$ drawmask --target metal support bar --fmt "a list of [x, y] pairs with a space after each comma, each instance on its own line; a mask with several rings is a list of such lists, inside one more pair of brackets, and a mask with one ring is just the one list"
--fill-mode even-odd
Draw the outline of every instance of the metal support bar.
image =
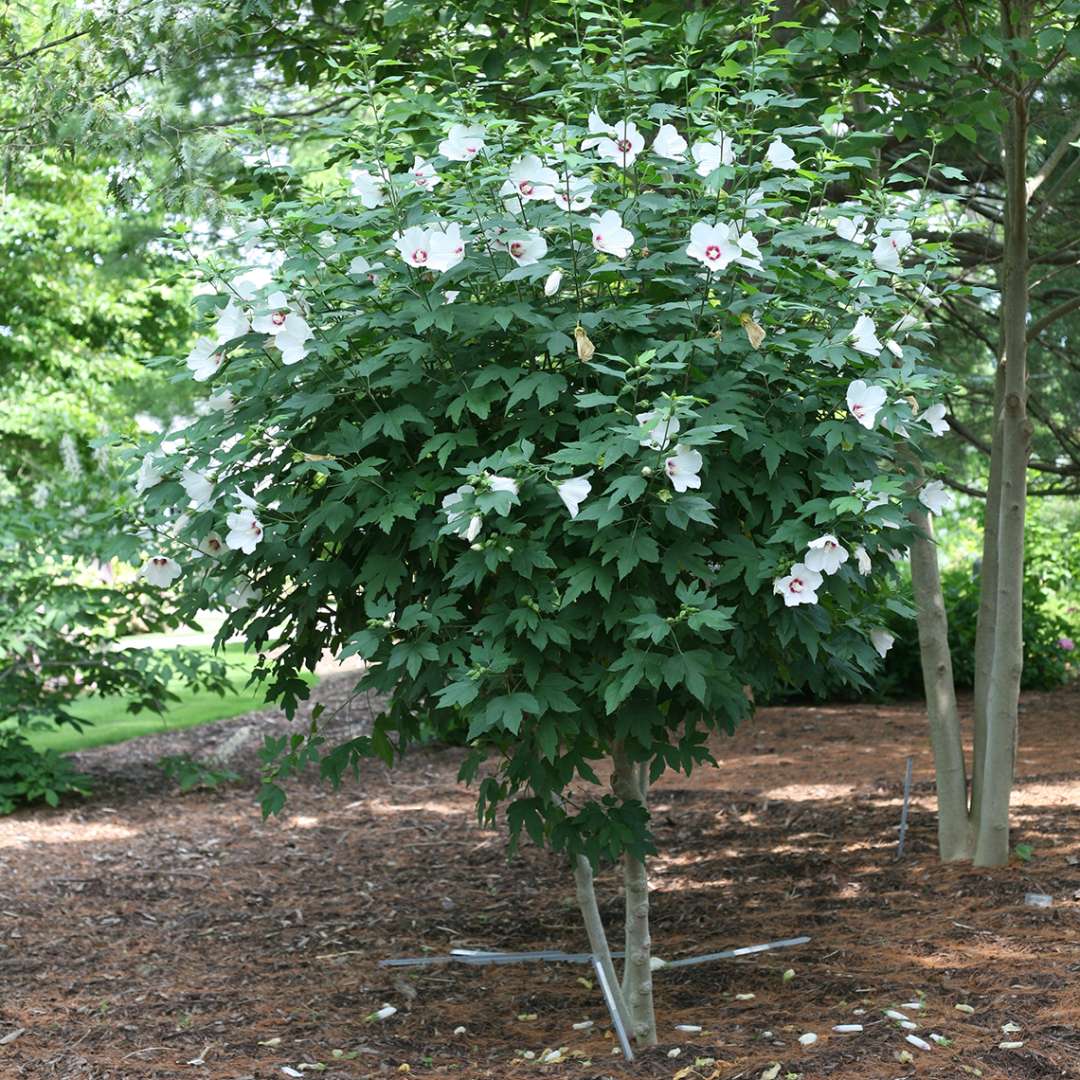
[[903, 802], [896, 859], [902, 858], [904, 850], [908, 821], [910, 799], [912, 782], [913, 759], [910, 755], [907, 759], [903, 793]]
[[627, 1033], [624, 1026], [610, 986], [602, 965], [596, 955], [592, 953], [591, 962], [601, 989], [625, 1059], [633, 1062], [634, 1057]]
[[[594, 956], [590, 953], [569, 953], [557, 950], [546, 950], [510, 953], [479, 950], [455, 949], [447, 955], [428, 957], [389, 959], [378, 962], [380, 967], [400, 967], [425, 966], [455, 962], [475, 966], [543, 961], [593, 964]], [[666, 962], [658, 970], [686, 967], [719, 960], [740, 957], [805, 944], [812, 940], [808, 935], [776, 941]], [[613, 951], [612, 958], [622, 958], [625, 953]]]

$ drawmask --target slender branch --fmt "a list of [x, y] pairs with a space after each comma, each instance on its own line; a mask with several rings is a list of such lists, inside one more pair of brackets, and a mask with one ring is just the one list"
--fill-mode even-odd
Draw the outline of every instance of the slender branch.
[[305, 110], [290, 111], [275, 113], [256, 113], [239, 116], [235, 116], [191, 126], [180, 130], [188, 133], [215, 128], [226, 127], [239, 124], [270, 120], [288, 120], [313, 116], [328, 111], [349, 100], [350, 95], [340, 95], [325, 103]]
[[1034, 193], [1043, 184], [1060, 162], [1072, 145], [1080, 136], [1080, 119], [1077, 119], [1047, 157], [1034, 176], [1027, 182], [1026, 189], [1027, 197], [1029, 201]]
[[[951, 429], [965, 442], [977, 449], [986, 456], [991, 456], [991, 446], [958, 420], [954, 413], [950, 410], [947, 419]], [[1078, 471], [1076, 467], [1065, 467], [1037, 460], [1029, 460], [1027, 464], [1028, 468], [1033, 470], [1067, 477], [1076, 476]]]
[[[13, 55], [0, 64], [0, 70], [16, 65], [22, 61], [86, 36], [92, 33], [101, 26], [100, 21], [96, 20], [90, 25], [85, 28], [45, 42], [20, 54]], [[120, 20], [142, 8], [150, 6], [156, 0], [141, 0], [127, 9], [112, 16], [113, 21]]]
[[1026, 336], [1029, 342], [1039, 337], [1042, 332], [1059, 319], [1080, 308], [1080, 293], [1075, 295], [1058, 305], [1028, 327]]
[[1056, 204], [1057, 196], [1062, 192], [1068, 189], [1070, 184], [1080, 170], [1080, 156], [1078, 156], [1057, 178], [1044, 193], [1038, 206], [1035, 210], [1030, 220], [1032, 226], [1036, 223]]

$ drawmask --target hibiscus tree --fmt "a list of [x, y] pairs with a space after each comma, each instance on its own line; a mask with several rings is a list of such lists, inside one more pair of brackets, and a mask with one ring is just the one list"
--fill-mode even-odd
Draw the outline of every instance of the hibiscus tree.
[[[334, 780], [371, 754], [389, 760], [432, 731], [461, 733], [469, 747], [461, 776], [478, 782], [480, 815], [571, 856], [595, 951], [607, 957], [591, 890], [591, 869], [600, 859], [623, 859], [630, 918], [621, 1000], [639, 1040], [653, 1041], [646, 868], [649, 784], [666, 771], [711, 763], [710, 736], [734, 729], [758, 698], [784, 688], [863, 682], [879, 666], [893, 554], [911, 538], [910, 509], [943, 506], [942, 492], [909, 473], [922, 445], [943, 423], [920, 336], [899, 328], [936, 273], [896, 217], [874, 227], [874, 247], [856, 242], [859, 218], [876, 223], [875, 200], [851, 192], [859, 164], [816, 150], [826, 131], [789, 146], [770, 132], [785, 125], [788, 98], [732, 90], [730, 116], [686, 112], [716, 95], [689, 92], [657, 113], [654, 100], [613, 82], [611, 96], [575, 116], [506, 125], [450, 92], [429, 145], [399, 145], [351, 162], [352, 187], [321, 184], [279, 206], [260, 194], [257, 237], [276, 237], [276, 280], [251, 295], [220, 279], [205, 313], [239, 338], [198, 344], [190, 371], [220, 400], [146, 460], [139, 480], [156, 541], [171, 534], [174, 546], [154, 547], [146, 578], [178, 592], [187, 611], [226, 610], [222, 640], [239, 634], [262, 653], [268, 689], [290, 711], [308, 690], [298, 674], [330, 653], [369, 661], [356, 687], [382, 704], [371, 734], [319, 751], [318, 723], [267, 766], [264, 807], [283, 804], [279, 775], [317, 753]], [[372, 114], [402, 88], [398, 78], [372, 85]], [[565, 101], [593, 101], [597, 83], [572, 84]], [[890, 326], [902, 356], [880, 347], [876, 327]], [[337, 238], [315, 255], [309, 237], [327, 230]], [[833, 187], [848, 192], [843, 209], [827, 204]], [[777, 56], [760, 61], [782, 85]], [[841, 241], [835, 221], [854, 225]]]

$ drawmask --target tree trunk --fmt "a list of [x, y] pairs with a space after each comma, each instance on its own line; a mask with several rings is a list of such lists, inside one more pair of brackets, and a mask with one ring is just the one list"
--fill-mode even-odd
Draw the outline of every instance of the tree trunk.
[[591, 864], [586, 856], [578, 855], [574, 862], [574, 876], [578, 903], [581, 911], [591, 951], [597, 957], [611, 987], [616, 1006], [624, 1027], [629, 1031], [633, 1030], [632, 1018], [616, 975], [608, 941], [598, 907]]
[[916, 608], [921, 660], [935, 770], [938, 805], [938, 833], [939, 855], [944, 862], [971, 859], [974, 843], [972, 824], [968, 810], [966, 768], [949, 645], [947, 617], [941, 585], [937, 552], [929, 516], [920, 510], [911, 512], [911, 521], [919, 532], [911, 547], [911, 575]]
[[[974, 714], [971, 816], [974, 823], [980, 820], [983, 791], [985, 787], [985, 761], [987, 742], [987, 712], [988, 687], [993, 666], [998, 578], [998, 537], [1001, 500], [1001, 478], [1003, 443], [1001, 424], [1005, 396], [1004, 331], [1004, 311], [1002, 315], [1001, 346], [995, 378], [990, 466], [984, 517], [984, 530], [980, 576], [980, 600], [976, 628], [974, 668]], [[1002, 277], [1000, 287], [1004, 294], [1005, 282]]]
[[[1001, 467], [996, 598], [991, 672], [986, 687], [986, 748], [974, 863], [978, 866], [1003, 866], [1009, 858], [1009, 807], [1012, 785], [1020, 678], [1023, 664], [1022, 609], [1027, 454], [1030, 435], [1026, 411], [1028, 282], [1027, 183], [1028, 100], [1022, 89], [1022, 77], [1016, 69], [1020, 58], [1014, 53], [1010, 58], [1013, 70], [1009, 80], [1014, 93], [1005, 95], [1008, 112], [1004, 142], [1004, 168], [1006, 184], [1003, 271], [1004, 402], [1000, 417]], [[1005, 40], [1029, 38], [1029, 0], [1001, 0], [1002, 33]]]
[[[657, 1038], [652, 990], [651, 947], [649, 924], [649, 899], [646, 867], [643, 861], [626, 852], [624, 857], [626, 959], [624, 967], [623, 994], [632, 1019], [632, 1032], [640, 1045], [656, 1045]], [[638, 801], [644, 804], [646, 796], [642, 786], [642, 772], [630, 759], [621, 745], [616, 745], [613, 755], [614, 767], [612, 786], [617, 797], [624, 802]]]

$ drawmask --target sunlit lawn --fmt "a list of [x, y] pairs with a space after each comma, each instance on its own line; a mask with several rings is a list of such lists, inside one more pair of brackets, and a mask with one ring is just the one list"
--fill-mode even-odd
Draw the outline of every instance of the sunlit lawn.
[[[136, 714], [125, 711], [129, 698], [88, 698], [71, 710], [74, 714], [91, 724], [81, 734], [65, 724], [27, 732], [30, 741], [37, 749], [52, 749], [64, 753], [120, 742], [136, 737], [189, 727], [235, 717], [260, 708], [265, 704], [262, 686], [245, 686], [256, 659], [253, 654], [245, 654], [240, 645], [229, 645], [225, 653], [230, 669], [230, 677], [236, 692], [222, 696], [206, 691], [193, 692], [176, 679], [169, 687], [181, 699], [171, 705], [162, 716], [146, 710]], [[305, 675], [309, 682], [317, 681], [314, 675]]]

